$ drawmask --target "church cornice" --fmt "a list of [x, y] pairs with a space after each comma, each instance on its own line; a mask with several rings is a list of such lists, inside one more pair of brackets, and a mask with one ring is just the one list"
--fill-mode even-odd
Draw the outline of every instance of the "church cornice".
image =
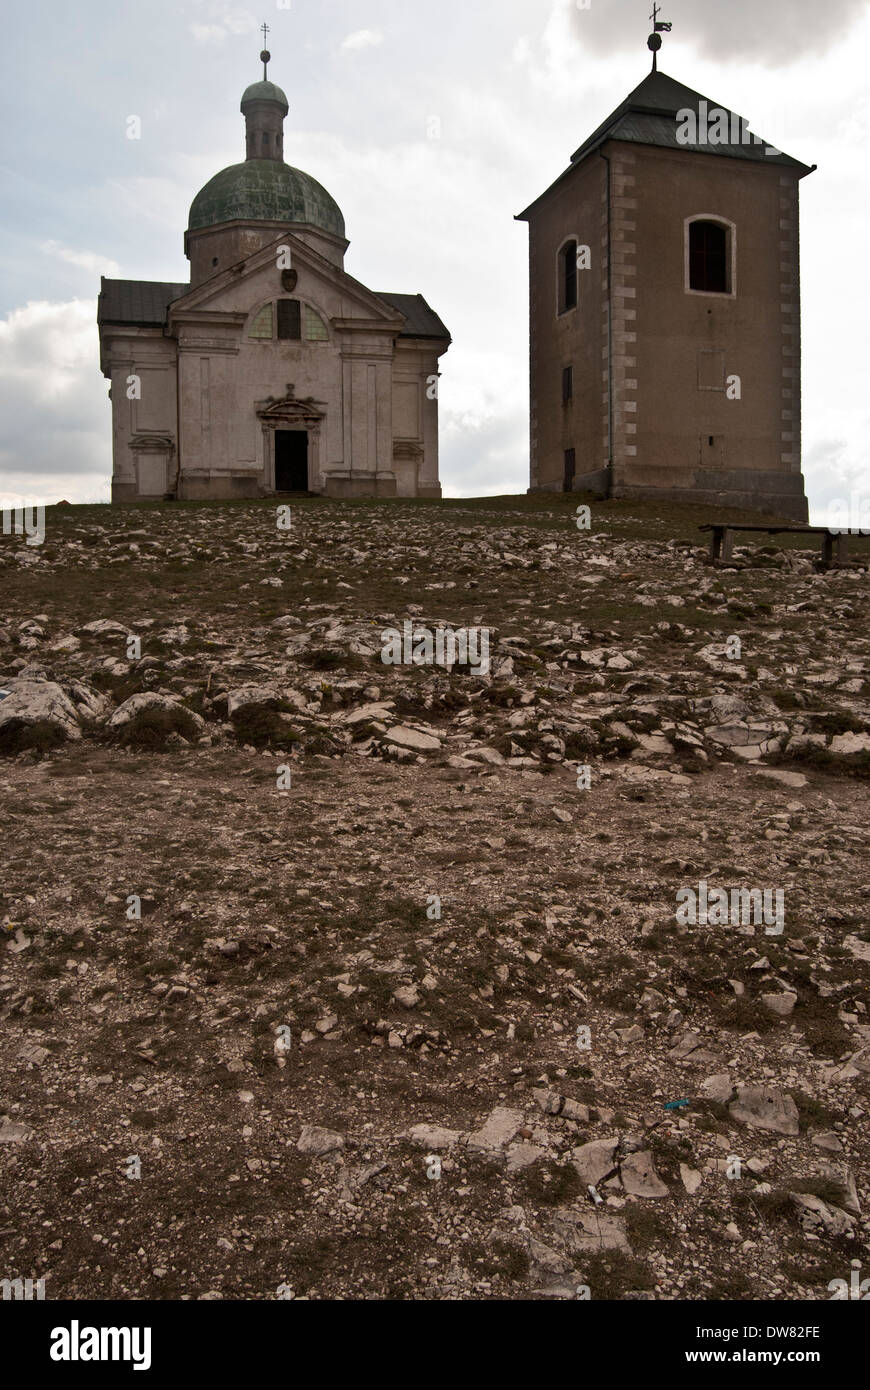
[[219, 311], [203, 309], [188, 308], [176, 311], [170, 310], [170, 321], [175, 324], [184, 324], [189, 323], [205, 326], [223, 326], [236, 327], [244, 324], [248, 316], [245, 311]]
[[[265, 227], [272, 227], [276, 229], [276, 237], [286, 238], [286, 236], [305, 232], [315, 234], [345, 253], [351, 244], [349, 240], [313, 223], [290, 223], [280, 220], [260, 220], [253, 222], [247, 219], [233, 219], [224, 222], [196, 229], [188, 229], [184, 235], [184, 250], [189, 259], [189, 241], [193, 239], [230, 229], [241, 228], [259, 232]], [[229, 274], [242, 268], [250, 258], [246, 258], [220, 274]]]

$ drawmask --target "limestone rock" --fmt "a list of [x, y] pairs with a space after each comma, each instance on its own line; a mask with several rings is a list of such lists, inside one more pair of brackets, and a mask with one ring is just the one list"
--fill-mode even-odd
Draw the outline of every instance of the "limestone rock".
[[405, 985], [399, 987], [393, 991], [393, 999], [403, 1007], [410, 1010], [416, 1008], [420, 1002], [421, 998], [420, 992], [416, 985]]
[[831, 1237], [850, 1235], [853, 1228], [853, 1218], [838, 1208], [832, 1207], [815, 1195], [804, 1193], [792, 1192], [790, 1196], [798, 1210], [803, 1228], [811, 1233], [822, 1232]]
[[532, 1235], [528, 1235], [525, 1239], [527, 1252], [533, 1269], [541, 1273], [559, 1275], [567, 1273], [572, 1267], [572, 1262], [562, 1254]]
[[812, 1135], [811, 1141], [815, 1146], [832, 1153], [843, 1153], [843, 1146], [837, 1134], [833, 1131], [826, 1131]]
[[13, 1122], [4, 1116], [0, 1118], [0, 1143], [19, 1143], [24, 1141], [30, 1132], [29, 1127], [23, 1124]]
[[439, 739], [416, 729], [403, 725], [397, 725], [390, 728], [384, 736], [386, 742], [397, 747], [420, 753], [435, 752], [441, 748], [441, 743]]
[[730, 1100], [734, 1088], [729, 1073], [721, 1072], [710, 1076], [702, 1082], [700, 1088], [703, 1093], [715, 1102], [725, 1103]]
[[299, 1152], [315, 1156], [321, 1156], [344, 1148], [346, 1139], [340, 1134], [328, 1129], [312, 1125], [305, 1125], [302, 1130], [296, 1146]]
[[68, 740], [80, 740], [82, 735], [76, 706], [58, 683], [19, 678], [7, 682], [8, 695], [0, 704], [0, 730], [45, 723], [50, 725]]
[[759, 769], [755, 771], [756, 776], [763, 777], [769, 780], [774, 781], [791, 788], [800, 789], [808, 786], [808, 778], [803, 774], [781, 769]]
[[588, 1208], [580, 1210], [560, 1208], [553, 1213], [552, 1228], [569, 1254], [575, 1256], [609, 1250], [617, 1250], [627, 1254], [631, 1253], [623, 1222], [616, 1216], [605, 1210]]
[[412, 1127], [408, 1132], [408, 1138], [416, 1145], [429, 1151], [436, 1152], [449, 1148], [458, 1142], [460, 1137], [460, 1131], [450, 1129], [437, 1125], [421, 1123]]
[[870, 963], [870, 941], [863, 940], [859, 937], [855, 935], [848, 935], [843, 940], [842, 944], [846, 950], [848, 950], [852, 956], [859, 960]]
[[531, 1143], [521, 1142], [522, 1143], [509, 1144], [506, 1150], [507, 1172], [515, 1172], [530, 1166], [545, 1156], [546, 1151], [541, 1147]]
[[478, 1130], [469, 1135], [468, 1141], [469, 1147], [487, 1150], [497, 1150], [511, 1141], [524, 1120], [524, 1115], [522, 1111], [497, 1106]]
[[796, 993], [789, 991], [769, 993], [761, 995], [763, 1005], [771, 1012], [783, 1018], [789, 1017], [794, 1010], [798, 997]]
[[620, 1165], [620, 1176], [625, 1190], [631, 1195], [648, 1198], [660, 1198], [670, 1196], [669, 1190], [656, 1173], [652, 1155], [649, 1151], [631, 1153]]
[[251, 708], [260, 708], [273, 709], [279, 704], [280, 697], [276, 690], [267, 686], [247, 685], [229, 692], [227, 698], [227, 712], [228, 718], [232, 719], [237, 712]]
[[791, 1096], [769, 1087], [747, 1086], [738, 1089], [737, 1097], [728, 1108], [733, 1118], [754, 1128], [769, 1130], [782, 1134], [795, 1135], [799, 1133], [798, 1110]]
[[161, 709], [171, 713], [184, 714], [192, 720], [198, 732], [205, 730], [205, 722], [199, 715], [183, 706], [173, 698], [153, 692], [146, 692], [131, 696], [116, 709], [109, 720], [109, 728], [122, 728], [141, 712], [148, 709]]
[[616, 1152], [618, 1139], [592, 1141], [576, 1147], [569, 1153], [571, 1161], [585, 1187], [595, 1186], [616, 1169]]
[[849, 732], [832, 737], [830, 751], [835, 754], [850, 755], [870, 751], [870, 734]]
[[686, 1191], [689, 1195], [693, 1195], [699, 1188], [702, 1185], [703, 1177], [701, 1173], [689, 1167], [685, 1163], [680, 1163], [679, 1168], [681, 1180]]

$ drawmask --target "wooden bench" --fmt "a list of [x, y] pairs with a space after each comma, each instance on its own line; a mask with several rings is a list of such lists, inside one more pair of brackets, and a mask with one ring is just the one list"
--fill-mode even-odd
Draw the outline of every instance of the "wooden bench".
[[771, 535], [786, 533], [822, 536], [821, 564], [825, 568], [848, 566], [848, 533], [833, 531], [826, 527], [753, 524], [708, 523], [701, 526], [700, 531], [711, 531], [710, 557], [725, 562], [732, 560], [734, 537], [736, 532], [761, 532]]

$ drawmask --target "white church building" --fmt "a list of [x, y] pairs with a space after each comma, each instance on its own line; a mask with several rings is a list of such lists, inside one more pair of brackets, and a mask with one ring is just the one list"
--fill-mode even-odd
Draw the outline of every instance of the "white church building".
[[113, 434], [112, 501], [256, 497], [295, 492], [348, 496], [440, 498], [437, 395], [439, 359], [451, 344], [447, 328], [421, 295], [372, 292], [342, 267], [348, 244], [342, 212], [327, 191], [309, 175], [283, 162], [283, 123], [289, 108], [284, 92], [265, 77], [269, 55], [264, 52], [264, 79], [246, 89], [240, 105], [246, 121], [246, 160], [217, 173], [192, 201], [184, 245], [191, 268], [190, 284], [103, 279], [98, 304], [102, 372], [111, 382]]

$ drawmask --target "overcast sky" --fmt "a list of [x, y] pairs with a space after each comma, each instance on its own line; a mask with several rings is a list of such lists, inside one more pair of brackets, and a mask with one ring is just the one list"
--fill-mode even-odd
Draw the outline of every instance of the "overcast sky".
[[[344, 212], [350, 245], [347, 270], [373, 289], [422, 293], [447, 323], [455, 342], [441, 364], [441, 475], [446, 496], [522, 491], [528, 486], [527, 227], [512, 219], [564, 169], [577, 146], [648, 72], [649, 0], [291, 0], [257, 0], [257, 9], [220, 0], [85, 0], [33, 0], [6, 10], [0, 91], [3, 250], [0, 260], [0, 501], [108, 500], [111, 469], [110, 409], [100, 365], [95, 315], [100, 275], [175, 281], [189, 278], [182, 239], [192, 196], [216, 171], [245, 157], [241, 91], [261, 75], [259, 24], [268, 22], [272, 76], [289, 95], [284, 157], [325, 184]], [[745, 116], [768, 141], [819, 170], [802, 182], [804, 470], [815, 520], [823, 521], [826, 502], [851, 491], [870, 494], [866, 264], [870, 207], [868, 66], [870, 6], [863, 0], [669, 0], [661, 15], [674, 23], [659, 60], [663, 71]], [[126, 138], [130, 115], [141, 118], [141, 140]]]

